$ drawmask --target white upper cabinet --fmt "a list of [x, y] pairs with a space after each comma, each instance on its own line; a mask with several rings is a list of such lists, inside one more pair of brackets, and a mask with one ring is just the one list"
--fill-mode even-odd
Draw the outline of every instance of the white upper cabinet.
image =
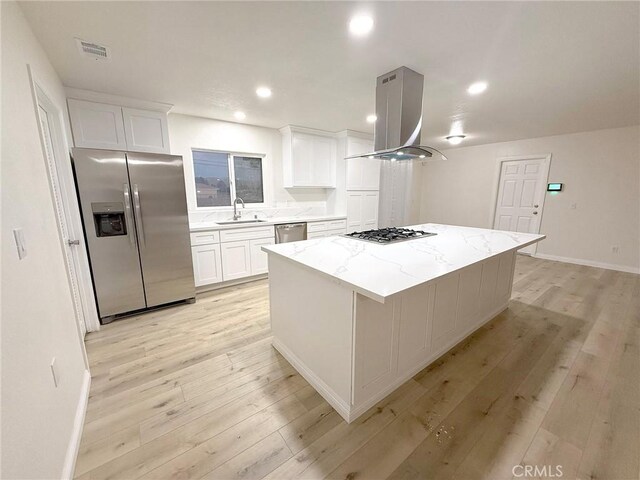
[[170, 153], [168, 132], [167, 115], [163, 112], [152, 111], [128, 108], [122, 107], [122, 114], [124, 121], [125, 136], [128, 150], [141, 152], [162, 153]]
[[164, 112], [128, 108], [115, 105], [68, 98], [68, 104], [74, 141], [74, 145], [79, 147], [122, 150], [152, 153], [170, 153], [167, 116]]
[[[379, 190], [380, 174], [380, 159], [359, 158], [347, 159], [346, 186], [347, 190]], [[373, 151], [374, 147], [373, 141], [354, 137], [347, 137], [347, 157], [369, 153]]]
[[[296, 133], [291, 135], [291, 157], [290, 164], [283, 167], [289, 171], [288, 179], [285, 172], [285, 187], [304, 186], [309, 186], [314, 184], [314, 159], [313, 155], [314, 145], [314, 141], [313, 137], [309, 135]], [[286, 147], [286, 145], [283, 145], [283, 152]]]
[[314, 136], [312, 139], [313, 150], [312, 151], [312, 173], [313, 182], [319, 186], [335, 187], [336, 183], [336, 155], [337, 143], [334, 138], [319, 136]]
[[333, 135], [329, 133], [287, 126], [280, 130], [283, 137], [283, 176], [285, 188], [336, 188], [336, 164], [337, 142]]
[[69, 111], [75, 146], [91, 148], [125, 150], [127, 146], [125, 135], [122, 108], [118, 106], [72, 99], [68, 99]]

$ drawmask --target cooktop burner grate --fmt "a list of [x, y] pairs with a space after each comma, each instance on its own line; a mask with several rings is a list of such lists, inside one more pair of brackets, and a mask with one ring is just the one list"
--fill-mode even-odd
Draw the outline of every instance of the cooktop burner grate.
[[389, 244], [407, 240], [422, 238], [437, 235], [436, 233], [428, 232], [420, 230], [415, 230], [404, 228], [391, 227], [387, 228], [350, 233], [343, 236], [381, 244]]

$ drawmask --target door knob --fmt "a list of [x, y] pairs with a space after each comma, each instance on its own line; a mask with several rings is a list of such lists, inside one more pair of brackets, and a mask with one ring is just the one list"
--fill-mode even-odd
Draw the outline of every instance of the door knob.
[[67, 242], [69, 246], [78, 246], [80, 245], [80, 241], [77, 239], [75, 240], [68, 240]]
[[534, 211], [533, 214], [536, 215], [539, 213], [536, 211]]

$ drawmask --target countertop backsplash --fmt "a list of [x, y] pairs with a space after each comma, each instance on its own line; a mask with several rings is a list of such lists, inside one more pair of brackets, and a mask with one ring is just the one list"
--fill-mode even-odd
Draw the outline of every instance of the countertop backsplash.
[[[294, 204], [283, 202], [275, 206], [267, 207], [260, 207], [248, 206], [244, 209], [240, 203], [238, 206], [238, 212], [246, 219], [252, 219], [257, 217], [259, 219], [270, 219], [276, 217], [288, 217], [286, 218], [320, 216], [327, 215], [326, 202], [297, 202]], [[190, 224], [231, 220], [233, 216], [233, 208], [230, 207], [218, 210], [205, 210], [189, 211], [189, 220]]]

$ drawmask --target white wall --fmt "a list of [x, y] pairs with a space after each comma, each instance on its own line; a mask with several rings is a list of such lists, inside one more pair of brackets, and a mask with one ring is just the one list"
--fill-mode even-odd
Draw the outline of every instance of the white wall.
[[265, 206], [271, 207], [297, 202], [327, 202], [327, 192], [323, 189], [285, 189], [283, 185], [282, 162], [282, 138], [280, 132], [274, 129], [180, 114], [169, 114], [169, 129], [171, 152], [176, 155], [181, 155], [185, 161], [185, 177], [189, 210], [194, 211], [196, 207], [192, 152], [192, 148], [265, 155], [263, 166]]
[[[423, 166], [420, 215], [421, 221], [455, 224], [490, 228], [493, 223], [492, 212], [495, 204], [497, 181], [499, 173], [497, 159], [503, 156], [552, 153], [549, 181], [565, 183], [564, 191], [556, 195], [547, 194], [540, 231], [548, 236], [538, 247], [537, 254], [572, 259], [585, 263], [601, 264], [624, 269], [638, 270], [640, 264], [640, 126], [629, 127], [515, 141], [446, 150], [449, 161], [429, 163]], [[620, 246], [618, 255], [612, 252], [612, 245]], [[577, 208], [570, 209], [575, 202]]]
[[[22, 478], [54, 479], [61, 478], [85, 374], [83, 347], [75, 322], [73, 306], [49, 188], [48, 175], [42, 151], [27, 69], [27, 63], [31, 65], [35, 76], [50, 98], [61, 109], [65, 109], [65, 95], [60, 81], [26, 22], [19, 7], [13, 2], [1, 2], [2, 43], [2, 163], [2, 269], [1, 276], [2, 298], [1, 350], [2, 368], [1, 478], [11, 479]], [[20, 262], [13, 243], [12, 228], [23, 228], [28, 256]], [[55, 356], [60, 376], [59, 387], [55, 388], [50, 370], [50, 362]]]

